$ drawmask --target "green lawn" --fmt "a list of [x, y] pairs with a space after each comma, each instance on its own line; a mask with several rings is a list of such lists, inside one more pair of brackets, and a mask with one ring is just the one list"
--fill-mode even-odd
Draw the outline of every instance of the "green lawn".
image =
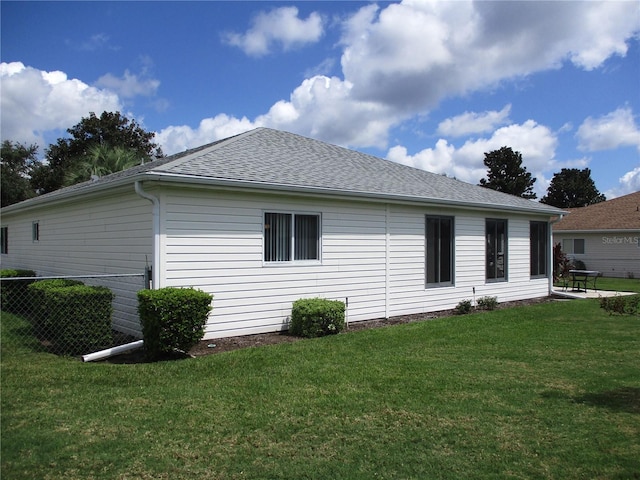
[[24, 323], [8, 314], [2, 315], [1, 400], [1, 477], [9, 479], [527, 479], [627, 479], [640, 477], [640, 316], [608, 316], [593, 299], [541, 304], [350, 333], [324, 338], [230, 352], [187, 360], [134, 365], [87, 363], [34, 351], [34, 344], [24, 339]]
[[625, 279], [619, 278], [601, 277], [597, 279], [597, 286], [598, 290], [622, 291], [629, 292], [633, 292], [640, 293], [640, 279]]

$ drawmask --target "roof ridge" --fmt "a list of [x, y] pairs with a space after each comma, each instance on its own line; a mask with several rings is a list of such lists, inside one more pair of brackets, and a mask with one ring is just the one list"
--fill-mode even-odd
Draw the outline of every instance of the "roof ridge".
[[[244, 137], [254, 134], [264, 127], [258, 127], [232, 136], [217, 140], [208, 144], [190, 149], [171, 155], [177, 157], [176, 158], [156, 166], [167, 166], [171, 168], [179, 166], [191, 160], [195, 154], [205, 155], [227, 145], [235, 142]], [[153, 171], [153, 168], [152, 168], [146, 171]]]

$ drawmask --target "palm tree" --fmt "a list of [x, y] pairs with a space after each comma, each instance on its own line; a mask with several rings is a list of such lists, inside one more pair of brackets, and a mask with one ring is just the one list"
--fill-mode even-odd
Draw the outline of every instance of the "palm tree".
[[143, 160], [139, 158], [136, 151], [120, 146], [112, 147], [106, 144], [98, 144], [93, 146], [89, 149], [85, 160], [79, 163], [77, 169], [67, 173], [65, 177], [65, 184], [67, 186], [86, 181], [92, 178], [99, 177], [127, 169], [143, 163]]

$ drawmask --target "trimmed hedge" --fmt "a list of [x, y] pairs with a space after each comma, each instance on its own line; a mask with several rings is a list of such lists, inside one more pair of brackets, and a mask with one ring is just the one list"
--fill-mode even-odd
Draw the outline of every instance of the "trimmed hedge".
[[107, 348], [112, 345], [112, 334], [111, 323], [113, 294], [108, 288], [100, 286], [87, 286], [78, 281], [59, 279], [35, 282], [29, 286], [36, 307], [32, 316], [37, 335], [50, 342], [52, 348], [55, 353], [67, 355], [77, 355]]
[[345, 325], [345, 304], [341, 301], [318, 298], [296, 300], [293, 304], [291, 318], [289, 325], [289, 331], [292, 335], [310, 338], [336, 334], [343, 330]]
[[[21, 315], [28, 314], [31, 303], [28, 294], [27, 288], [34, 280], [15, 280], [2, 282], [2, 287], [0, 290], [0, 308], [4, 311]], [[19, 269], [4, 269], [0, 271], [0, 278], [32, 277], [36, 277], [36, 272], [31, 270]]]
[[138, 311], [142, 328], [145, 354], [148, 360], [154, 361], [177, 350], [187, 352], [202, 339], [209, 314], [212, 309], [211, 303], [214, 296], [193, 288], [185, 288], [167, 287], [156, 290], [142, 290], [138, 292]]

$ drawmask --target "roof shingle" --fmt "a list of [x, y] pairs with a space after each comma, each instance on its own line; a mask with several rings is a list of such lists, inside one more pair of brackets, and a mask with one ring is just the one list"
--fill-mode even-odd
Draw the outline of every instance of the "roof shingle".
[[629, 230], [640, 229], [640, 192], [635, 192], [627, 195], [584, 207], [569, 209], [569, 214], [553, 226], [553, 231], [578, 231], [601, 230]]
[[329, 194], [354, 195], [379, 199], [402, 199], [420, 202], [450, 203], [462, 206], [475, 206], [498, 210], [503, 209], [531, 212], [557, 216], [562, 210], [541, 203], [506, 194], [422, 170], [406, 166], [359, 152], [287, 132], [266, 128], [258, 128], [248, 132], [138, 166], [99, 179], [59, 190], [25, 202], [41, 201], [85, 193], [127, 181], [152, 179], [160, 175], [165, 179], [179, 181], [186, 178], [197, 181], [223, 183], [240, 183], [256, 187], [265, 186], [284, 190], [313, 191]]

